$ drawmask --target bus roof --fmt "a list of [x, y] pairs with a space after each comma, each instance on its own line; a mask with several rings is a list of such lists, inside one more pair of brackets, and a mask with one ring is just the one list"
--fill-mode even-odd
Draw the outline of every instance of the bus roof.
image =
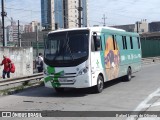
[[111, 27], [83, 27], [81, 28], [76, 28], [64, 29], [52, 31], [49, 32], [49, 34], [52, 33], [63, 32], [67, 31], [80, 30], [88, 30], [96, 32], [101, 32], [102, 30], [106, 30], [115, 31], [119, 33], [120, 32], [125, 32], [126, 34], [130, 34], [139, 35], [137, 33], [129, 32], [124, 31], [126, 30], [120, 29], [119, 29]]
[[101, 31], [103, 29], [113, 30], [122, 31], [126, 31], [124, 30], [110, 27], [83, 27], [81, 28], [75, 28], [65, 29], [61, 29], [53, 31], [48, 32], [50, 33], [61, 32], [66, 31], [79, 30], [86, 30], [97, 31]]

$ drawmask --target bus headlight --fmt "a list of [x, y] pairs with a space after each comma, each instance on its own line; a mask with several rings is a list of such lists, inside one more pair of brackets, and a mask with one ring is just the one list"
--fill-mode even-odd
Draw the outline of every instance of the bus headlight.
[[79, 71], [78, 75], [83, 75], [87, 73], [88, 71], [88, 67], [87, 67], [83, 68], [83, 69]]

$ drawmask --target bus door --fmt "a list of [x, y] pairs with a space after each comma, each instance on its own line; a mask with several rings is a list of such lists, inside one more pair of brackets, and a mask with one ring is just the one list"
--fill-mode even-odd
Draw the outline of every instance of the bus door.
[[100, 72], [103, 71], [104, 65], [104, 56], [103, 47], [102, 43], [103, 45], [102, 35], [100, 33], [94, 32], [92, 33], [91, 46], [91, 64], [92, 78], [92, 82], [95, 82], [91, 84], [93, 85], [93, 84], [95, 85], [97, 81], [97, 77]]

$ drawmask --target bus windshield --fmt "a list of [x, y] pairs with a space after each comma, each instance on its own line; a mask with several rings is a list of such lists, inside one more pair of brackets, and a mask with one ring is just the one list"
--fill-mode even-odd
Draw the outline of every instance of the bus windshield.
[[61, 67], [61, 66], [65, 67], [70, 66], [74, 66], [79, 64], [87, 60], [89, 51], [88, 46], [89, 48], [89, 30], [76, 30], [74, 31], [70, 31], [51, 33], [49, 34], [47, 39], [45, 42], [45, 54], [44, 59], [46, 64], [55, 67]]

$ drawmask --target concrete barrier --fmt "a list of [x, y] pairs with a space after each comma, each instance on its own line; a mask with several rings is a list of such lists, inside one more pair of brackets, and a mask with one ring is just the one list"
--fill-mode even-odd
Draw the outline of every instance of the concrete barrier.
[[[15, 65], [16, 69], [15, 73], [11, 73], [11, 78], [15, 77], [28, 76], [33, 74], [33, 48], [31, 47], [24, 48], [14, 47], [0, 47], [0, 63], [1, 63], [3, 59], [3, 55], [5, 55], [10, 58]], [[2, 77], [2, 73], [4, 66], [0, 66], [0, 77], [1, 77]], [[1, 78], [0, 79], [3, 79]]]

